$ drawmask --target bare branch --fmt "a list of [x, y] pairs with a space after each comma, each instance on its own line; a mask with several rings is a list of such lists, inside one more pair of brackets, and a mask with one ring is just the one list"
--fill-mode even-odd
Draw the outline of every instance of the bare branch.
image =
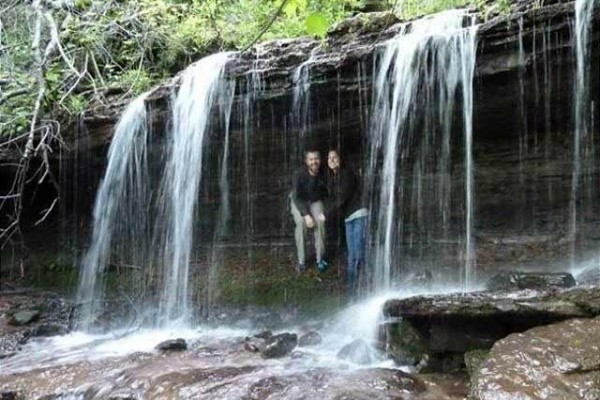
[[4, 103], [11, 98], [25, 94], [29, 93], [29, 88], [20, 88], [22, 89], [18, 89], [8, 92], [0, 98], [0, 106]]
[[37, 221], [33, 224], [36, 226], [44, 221], [48, 216], [54, 208], [59, 198], [57, 196], [52, 203], [44, 212], [43, 216]]

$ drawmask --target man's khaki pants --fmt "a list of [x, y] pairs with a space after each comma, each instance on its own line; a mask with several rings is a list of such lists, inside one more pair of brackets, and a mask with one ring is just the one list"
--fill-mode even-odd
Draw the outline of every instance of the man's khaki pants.
[[[322, 201], [316, 201], [318, 202], [311, 203], [309, 211], [314, 221], [314, 237], [316, 252], [316, 259], [317, 263], [322, 260], [325, 252], [325, 243], [326, 237], [325, 222], [319, 220], [317, 217], [324, 213], [324, 206]], [[297, 251], [298, 263], [306, 266], [306, 256], [305, 247], [307, 231], [307, 227], [304, 219], [293, 200], [290, 199], [291, 205], [291, 211], [296, 225], [295, 232], [295, 239]]]

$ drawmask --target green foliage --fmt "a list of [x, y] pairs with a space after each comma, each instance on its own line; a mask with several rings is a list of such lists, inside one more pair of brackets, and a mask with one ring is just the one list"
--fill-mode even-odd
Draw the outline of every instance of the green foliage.
[[[80, 114], [83, 108], [99, 102], [106, 103], [111, 101], [103, 97], [103, 91], [120, 87], [122, 92], [138, 94], [205, 55], [222, 50], [243, 49], [255, 41], [303, 36], [324, 38], [329, 27], [359, 11], [384, 10], [396, 6], [394, 11], [405, 20], [455, 7], [471, 6], [492, 9], [496, 12], [510, 12], [511, 0], [498, 0], [490, 7], [482, 0], [286, 0], [200, 0], [75, 0], [72, 8], [50, 11], [58, 28], [58, 36], [68, 62], [55, 49], [45, 61], [44, 73], [46, 92], [43, 103], [42, 118], [56, 118], [57, 113]], [[36, 15], [30, 3], [17, 1], [14, 6], [4, 10], [0, 18], [0, 93], [7, 93], [14, 89], [27, 89], [25, 93], [0, 104], [0, 135], [21, 131], [28, 126], [38, 89], [32, 77], [37, 66], [32, 46]], [[50, 42], [49, 25], [44, 21], [42, 28], [41, 49]]]
[[473, 4], [473, 0], [406, 0], [398, 3], [396, 12], [398, 12], [403, 19], [411, 19], [443, 11], [448, 9], [457, 8], [468, 6]]
[[306, 20], [306, 29], [309, 34], [322, 38], [326, 35], [328, 27], [328, 22], [325, 16], [319, 13], [315, 13], [308, 16]]
[[68, 97], [65, 103], [65, 107], [69, 114], [76, 115], [80, 115], [87, 109], [88, 103], [85, 97], [81, 95], [73, 95]]

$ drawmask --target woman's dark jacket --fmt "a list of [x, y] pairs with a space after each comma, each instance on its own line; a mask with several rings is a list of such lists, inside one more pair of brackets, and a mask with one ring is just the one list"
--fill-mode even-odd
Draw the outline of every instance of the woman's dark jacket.
[[363, 207], [361, 200], [361, 184], [356, 174], [349, 168], [342, 166], [335, 175], [330, 169], [327, 178], [328, 197], [327, 212], [327, 216], [339, 216], [344, 219], [348, 217], [353, 213]]

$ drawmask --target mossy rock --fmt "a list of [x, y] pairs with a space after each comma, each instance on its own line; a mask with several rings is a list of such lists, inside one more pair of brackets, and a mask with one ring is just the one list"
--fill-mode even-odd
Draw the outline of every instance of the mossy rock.
[[404, 320], [402, 321], [382, 324], [380, 328], [384, 335], [386, 353], [399, 365], [417, 365], [428, 353], [428, 348], [426, 340], [416, 328], [412, 324]]
[[9, 320], [8, 321], [10, 325], [17, 326], [22, 326], [27, 325], [39, 319], [40, 312], [36, 310], [25, 310], [21, 311], [18, 311], [9, 316]]

